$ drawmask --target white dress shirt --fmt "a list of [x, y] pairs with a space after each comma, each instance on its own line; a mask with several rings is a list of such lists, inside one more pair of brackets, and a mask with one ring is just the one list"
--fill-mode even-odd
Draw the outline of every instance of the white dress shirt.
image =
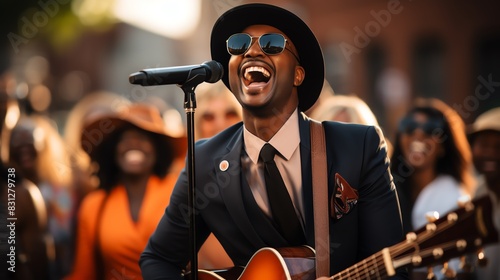
[[[275, 155], [275, 161], [289, 193], [302, 226], [304, 227], [304, 209], [302, 197], [302, 184], [301, 169], [300, 146], [300, 138], [298, 114], [297, 108], [276, 134], [270, 139], [269, 143], [277, 150], [279, 154]], [[247, 156], [243, 156], [242, 161], [244, 172], [250, 188], [257, 203], [264, 213], [272, 217], [268, 201], [262, 164], [258, 161], [260, 152], [266, 142], [254, 135], [244, 127], [244, 148]]]

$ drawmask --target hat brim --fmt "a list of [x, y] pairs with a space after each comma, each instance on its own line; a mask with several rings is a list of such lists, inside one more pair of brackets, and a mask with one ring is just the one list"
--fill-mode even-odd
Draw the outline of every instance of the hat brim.
[[226, 41], [230, 36], [243, 30], [247, 27], [253, 25], [267, 25], [272, 26], [282, 31], [294, 44], [299, 54], [301, 66], [305, 69], [305, 78], [302, 84], [298, 87], [299, 109], [305, 111], [311, 107], [317, 100], [321, 92], [324, 80], [324, 62], [321, 48], [315, 36], [306, 23], [294, 14], [280, 7], [264, 4], [246, 4], [231, 9], [221, 15], [214, 25], [211, 36], [211, 51], [212, 59], [221, 63], [224, 68], [224, 74], [222, 80], [227, 87], [230, 88], [228, 78], [228, 64], [230, 56], [226, 48]]
[[496, 107], [480, 114], [472, 124], [468, 127], [467, 132], [470, 135], [477, 134], [484, 131], [493, 131], [500, 132], [500, 122], [499, 124], [500, 116], [500, 107]]
[[114, 114], [109, 115], [105, 115], [90, 121], [84, 125], [81, 137], [81, 148], [92, 158], [94, 158], [98, 152], [102, 152], [101, 148], [105, 142], [118, 132], [120, 132], [124, 127], [131, 126], [144, 131], [151, 133], [161, 139], [166, 145], [170, 145], [174, 151], [175, 156], [186, 148], [183, 147], [188, 145], [185, 144], [187, 138], [184, 136], [174, 137], [167, 134], [165, 130], [162, 130], [146, 122], [133, 118], [127, 119], [122, 118]]

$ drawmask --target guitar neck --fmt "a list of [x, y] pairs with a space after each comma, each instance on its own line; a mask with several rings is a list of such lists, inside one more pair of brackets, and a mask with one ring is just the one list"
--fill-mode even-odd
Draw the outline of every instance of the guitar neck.
[[499, 237], [492, 218], [492, 200], [487, 196], [483, 196], [468, 203], [455, 211], [449, 212], [443, 217], [413, 232], [408, 233], [405, 240], [381, 251], [331, 277], [331, 279], [384, 279], [395, 274], [395, 269], [408, 266], [417, 267], [422, 267], [434, 265], [445, 262], [452, 258], [458, 257], [476, 251], [486, 244], [498, 242]]
[[372, 255], [371, 257], [367, 258], [360, 262], [337, 274], [333, 275], [330, 279], [336, 280], [349, 279], [357, 279], [361, 280], [368, 279], [385, 279], [389, 276], [394, 275], [394, 269], [391, 263], [391, 258], [389, 253], [389, 249], [385, 249]]

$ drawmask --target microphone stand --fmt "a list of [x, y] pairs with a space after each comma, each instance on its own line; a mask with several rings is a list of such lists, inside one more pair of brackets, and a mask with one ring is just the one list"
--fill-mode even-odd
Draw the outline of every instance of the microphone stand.
[[205, 81], [197, 75], [180, 86], [185, 95], [184, 102], [184, 107], [187, 118], [187, 137], [188, 145], [187, 149], [188, 197], [188, 211], [190, 219], [189, 224], [190, 224], [189, 239], [190, 240], [189, 247], [191, 254], [191, 280], [198, 280], [198, 266], [196, 238], [195, 209], [196, 194], [195, 191], [195, 156], [194, 145], [195, 141], [194, 134], [194, 116], [196, 105], [196, 99], [194, 90], [198, 84]]
[[[212, 72], [217, 73], [213, 77], [209, 76], [208, 82], [213, 83], [220, 79], [223, 73], [223, 69], [219, 62], [210, 61], [194, 68], [189, 67], [188, 77], [183, 83], [178, 85], [184, 92], [185, 96], [184, 103], [184, 107], [187, 117], [187, 169], [188, 191], [188, 203], [189, 229], [189, 248], [191, 255], [191, 279], [198, 280], [198, 266], [196, 238], [195, 207], [196, 198], [195, 189], [195, 156], [194, 145], [195, 141], [194, 134], [194, 114], [196, 106], [195, 94], [194, 90], [198, 84], [205, 82], [207, 70], [212, 76]], [[180, 74], [174, 71], [168, 72], [158, 75], [150, 72], [151, 78], [145, 70], [129, 75], [130, 84], [139, 84], [143, 86], [154, 85], [160, 85], [164, 84], [163, 78], [169, 75], [179, 79]], [[187, 70], [183, 70], [182, 74]]]

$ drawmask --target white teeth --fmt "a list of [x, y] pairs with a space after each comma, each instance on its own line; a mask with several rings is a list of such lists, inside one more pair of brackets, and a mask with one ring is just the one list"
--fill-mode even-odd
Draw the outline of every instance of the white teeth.
[[264, 77], [268, 78], [270, 77], [270, 73], [264, 68], [259, 66], [252, 66], [245, 69], [245, 75], [246, 75], [250, 72], [259, 72], [263, 74], [264, 76]]
[[136, 150], [128, 150], [124, 155], [125, 160], [130, 163], [140, 163], [144, 161], [145, 159], [145, 155], [142, 151]]
[[426, 147], [424, 142], [418, 141], [413, 141], [410, 145], [410, 150], [413, 152], [420, 152], [422, 153], [426, 151]]

